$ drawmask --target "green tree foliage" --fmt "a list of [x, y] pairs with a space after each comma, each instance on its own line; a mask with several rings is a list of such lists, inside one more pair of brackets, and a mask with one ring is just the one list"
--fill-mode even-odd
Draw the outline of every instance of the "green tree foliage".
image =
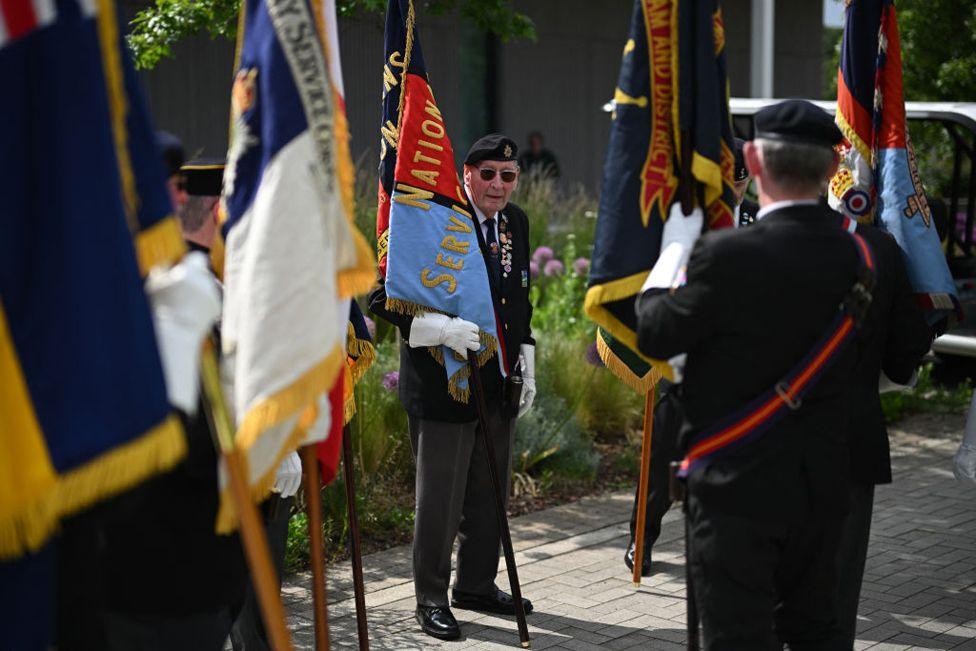
[[[902, 50], [904, 89], [905, 99], [909, 101], [976, 101], [976, 4], [970, 0], [896, 0], [896, 6]], [[825, 99], [836, 98], [836, 72], [839, 62], [840, 46], [843, 30], [824, 30], [825, 72]]]
[[896, 3], [903, 53], [905, 99], [917, 101], [976, 101], [976, 4], [970, 0], [902, 0]]
[[[234, 38], [236, 34], [240, 0], [156, 0], [154, 5], [140, 11], [133, 20], [129, 40], [138, 68], [152, 68], [161, 60], [172, 55], [172, 47], [182, 39], [200, 33], [207, 33], [213, 38]], [[468, 21], [480, 30], [497, 35], [504, 40], [515, 38], [535, 39], [535, 28], [530, 18], [512, 8], [510, 0], [427, 0], [418, 4], [418, 10], [432, 14], [441, 14], [455, 10], [459, 11], [463, 20]], [[384, 13], [387, 4], [386, 0], [337, 0], [337, 11], [341, 17]]]

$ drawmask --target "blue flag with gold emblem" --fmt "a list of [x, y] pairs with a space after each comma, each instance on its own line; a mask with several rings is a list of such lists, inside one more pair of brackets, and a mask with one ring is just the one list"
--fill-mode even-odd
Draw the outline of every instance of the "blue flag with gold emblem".
[[82, 0], [4, 0], [0, 23], [0, 80], [5, 94], [0, 106], [0, 347], [0, 558], [11, 558], [41, 547], [61, 519], [176, 463], [186, 450], [180, 423], [171, 413], [143, 278], [153, 266], [175, 262], [185, 250], [164, 183], [164, 173], [137, 79], [118, 30], [114, 3]]
[[625, 44], [618, 83], [614, 96], [613, 123], [605, 162], [585, 312], [600, 328], [596, 342], [602, 359], [617, 376], [643, 394], [659, 379], [656, 369], [637, 349], [634, 301], [659, 254], [665, 221], [683, 183], [693, 185], [697, 202], [703, 204], [709, 228], [731, 227], [733, 220], [733, 175], [734, 161], [721, 11], [716, 1], [672, 0], [635, 0], [628, 39]]
[[[481, 342], [477, 363], [483, 365], [502, 348], [486, 265], [480, 251], [472, 215], [458, 177], [452, 146], [429, 84], [415, 25], [413, 0], [390, 0], [387, 13], [384, 82], [384, 114], [377, 227], [380, 270], [384, 274], [388, 310], [414, 314], [433, 311], [463, 318], [479, 326]], [[467, 403], [469, 396], [467, 361], [445, 346], [431, 349], [431, 354], [445, 365], [450, 395], [457, 401]]]

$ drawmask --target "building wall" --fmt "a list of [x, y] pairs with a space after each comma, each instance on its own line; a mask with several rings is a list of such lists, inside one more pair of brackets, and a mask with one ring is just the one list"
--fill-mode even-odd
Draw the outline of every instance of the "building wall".
[[[566, 184], [580, 183], [592, 190], [598, 190], [610, 118], [601, 108], [613, 95], [633, 4], [630, 0], [515, 0], [515, 6], [534, 20], [539, 37], [535, 42], [517, 41], [497, 44], [496, 54], [485, 62], [488, 73], [499, 80], [492, 126], [491, 111], [480, 112], [463, 96], [462, 87], [475, 88], [464, 71], [472, 68], [470, 47], [462, 48], [462, 28], [457, 14], [438, 16], [419, 14], [420, 37], [433, 89], [460, 161], [475, 134], [493, 126], [523, 144], [528, 131], [540, 129], [561, 163]], [[174, 49], [175, 58], [162, 61], [157, 68], [143, 74], [156, 125], [182, 136], [189, 155], [223, 156], [226, 152], [234, 44], [202, 35], [182, 41]], [[383, 37], [383, 16], [373, 15], [340, 21], [340, 40], [354, 161], [368, 170], [376, 169], [378, 155]], [[821, 4], [778, 1], [776, 9], [776, 40], [775, 95], [780, 96], [820, 96]], [[733, 96], [749, 96], [751, 0], [724, 0], [723, 5], [730, 86]], [[128, 0], [125, 5], [130, 14], [149, 0]]]

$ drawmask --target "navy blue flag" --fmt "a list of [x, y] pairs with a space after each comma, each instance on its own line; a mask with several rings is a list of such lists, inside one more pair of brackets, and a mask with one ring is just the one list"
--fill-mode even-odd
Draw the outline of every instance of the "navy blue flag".
[[596, 342], [607, 367], [640, 392], [646, 392], [658, 377], [637, 349], [634, 301], [660, 251], [663, 226], [682, 183], [692, 183], [698, 188], [710, 228], [731, 227], [733, 220], [733, 154], [721, 12], [716, 1], [670, 0], [635, 0], [629, 35], [625, 44], [618, 83], [614, 97], [613, 123], [605, 162], [585, 313], [604, 330]]

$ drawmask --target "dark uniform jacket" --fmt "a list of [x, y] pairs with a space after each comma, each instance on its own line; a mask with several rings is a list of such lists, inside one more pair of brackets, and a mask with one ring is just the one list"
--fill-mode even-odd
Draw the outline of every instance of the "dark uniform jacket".
[[[401, 335], [400, 354], [399, 398], [408, 415], [418, 418], [446, 422], [470, 422], [477, 419], [473, 399], [466, 404], [455, 401], [449, 396], [447, 376], [444, 367], [433, 358], [426, 347], [414, 348], [408, 345], [413, 318], [387, 310], [385, 287], [381, 284], [370, 296], [370, 311], [398, 327]], [[509, 203], [501, 213], [501, 218], [505, 223], [505, 230], [512, 243], [512, 269], [508, 273], [503, 269], [500, 291], [492, 290], [504, 340], [505, 352], [509, 369], [515, 370], [521, 344], [534, 344], [530, 326], [532, 306], [529, 300], [529, 228], [527, 215], [515, 204]], [[489, 409], [502, 403], [502, 379], [497, 359], [493, 357], [480, 369]], [[480, 225], [475, 229], [483, 255], [488, 255]], [[508, 414], [514, 417], [516, 406], [510, 406]]]
[[850, 447], [852, 479], [856, 483], [872, 485], [891, 482], [891, 473], [888, 436], [878, 390], [878, 379], [882, 371], [893, 381], [903, 385], [908, 382], [923, 356], [930, 348], [932, 336], [910, 285], [900, 247], [890, 235], [872, 226], [858, 225], [856, 232], [864, 238], [873, 251], [876, 264], [876, 283], [868, 316], [857, 336], [859, 358], [851, 393]]
[[[687, 268], [687, 284], [672, 293], [647, 293], [638, 300], [638, 345], [644, 354], [663, 360], [684, 352], [688, 353], [681, 393], [685, 416], [681, 445], [686, 449], [690, 436], [741, 408], [780, 381], [816, 344], [838, 312], [839, 303], [855, 282], [857, 255], [852, 238], [839, 226], [837, 214], [821, 205], [795, 205], [774, 210], [750, 228], [707, 233], [696, 243]], [[745, 443], [691, 472], [689, 490], [703, 505], [726, 513], [778, 523], [800, 522], [812, 513], [843, 512], [848, 501], [847, 392], [857, 356], [852, 346], [841, 352], [800, 407], [764, 433], [757, 441]]]

